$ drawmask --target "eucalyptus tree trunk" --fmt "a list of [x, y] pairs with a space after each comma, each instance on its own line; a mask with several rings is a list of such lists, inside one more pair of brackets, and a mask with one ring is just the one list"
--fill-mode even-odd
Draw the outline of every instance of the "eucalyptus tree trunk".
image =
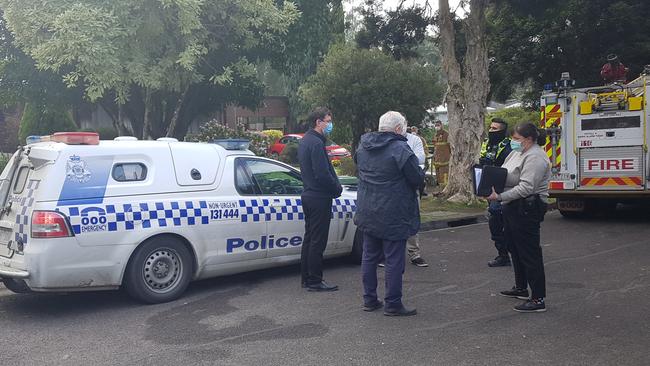
[[177, 102], [172, 116], [170, 122], [169, 126], [166, 132], [166, 137], [173, 137], [180, 117], [181, 108], [182, 108], [189, 90], [189, 86], [184, 89]]
[[451, 147], [448, 182], [442, 193], [449, 201], [471, 203], [477, 199], [473, 194], [471, 168], [478, 160], [484, 129], [485, 111], [489, 89], [488, 58], [486, 40], [486, 23], [485, 12], [490, 0], [470, 0], [470, 12], [462, 22], [465, 31], [467, 48], [462, 66], [458, 61], [455, 50], [455, 34], [453, 24], [453, 15], [450, 11], [448, 0], [439, 0], [441, 53], [443, 69], [446, 74], [448, 87], [445, 99], [447, 106], [449, 125], [449, 140]]
[[150, 89], [145, 88], [144, 93], [144, 111], [143, 118], [142, 139], [152, 139], [153, 137], [151, 118], [152, 106], [152, 98]]

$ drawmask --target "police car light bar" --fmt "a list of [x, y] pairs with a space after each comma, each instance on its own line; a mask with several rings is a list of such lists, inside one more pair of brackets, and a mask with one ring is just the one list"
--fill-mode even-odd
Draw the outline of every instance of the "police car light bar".
[[94, 132], [56, 132], [51, 137], [51, 141], [64, 143], [71, 145], [99, 145], [99, 134]]
[[247, 150], [250, 144], [250, 140], [244, 139], [217, 139], [210, 142], [217, 144], [221, 146], [227, 150]]

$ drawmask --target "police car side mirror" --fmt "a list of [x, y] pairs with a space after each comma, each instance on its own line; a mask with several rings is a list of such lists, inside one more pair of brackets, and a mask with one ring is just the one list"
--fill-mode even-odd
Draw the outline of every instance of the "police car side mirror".
[[193, 168], [191, 171], [191, 176], [193, 180], [201, 180], [201, 174], [197, 169]]

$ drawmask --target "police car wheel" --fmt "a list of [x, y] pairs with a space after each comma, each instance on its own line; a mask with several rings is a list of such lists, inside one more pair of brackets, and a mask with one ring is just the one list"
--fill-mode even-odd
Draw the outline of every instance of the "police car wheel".
[[162, 303], [178, 299], [186, 289], [190, 281], [192, 270], [192, 263], [190, 251], [180, 242], [176, 239], [168, 237], [154, 239], [145, 243], [136, 250], [127, 269], [125, 287], [130, 296], [145, 303]]

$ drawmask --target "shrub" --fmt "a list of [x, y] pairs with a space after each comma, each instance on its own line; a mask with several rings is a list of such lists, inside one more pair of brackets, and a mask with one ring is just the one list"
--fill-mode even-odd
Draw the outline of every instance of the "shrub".
[[353, 159], [349, 157], [345, 158], [341, 158], [340, 160], [340, 164], [338, 168], [339, 171], [341, 175], [350, 176], [357, 176], [357, 170], [356, 165]]
[[12, 155], [1, 153], [0, 151], [0, 172], [2, 172], [6, 166], [11, 156]]
[[286, 144], [283, 150], [280, 155], [279, 160], [288, 164], [294, 164], [294, 165], [299, 163], [298, 158], [298, 144], [294, 142], [288, 144]]
[[341, 166], [341, 161], [339, 160], [332, 160], [332, 164], [334, 168], [337, 168]]
[[282, 131], [278, 130], [274, 130], [270, 129], [272, 130], [268, 130], [260, 131], [264, 134], [270, 138], [271, 142], [274, 142], [278, 140], [284, 136], [284, 134]]
[[269, 146], [271, 142], [268, 136], [260, 132], [246, 130], [243, 124], [238, 124], [236, 129], [229, 128], [229, 127], [216, 120], [212, 120], [201, 125], [199, 134], [193, 135], [187, 135], [185, 138], [186, 141], [192, 141], [209, 142], [218, 139], [240, 138], [250, 140], [250, 145], [249, 149], [255, 154], [259, 156], [267, 156]]
[[22, 144], [29, 135], [49, 135], [55, 132], [73, 131], [77, 131], [77, 127], [73, 121], [71, 114], [65, 107], [50, 105], [42, 105], [27, 103], [25, 107], [19, 129], [19, 138]]

